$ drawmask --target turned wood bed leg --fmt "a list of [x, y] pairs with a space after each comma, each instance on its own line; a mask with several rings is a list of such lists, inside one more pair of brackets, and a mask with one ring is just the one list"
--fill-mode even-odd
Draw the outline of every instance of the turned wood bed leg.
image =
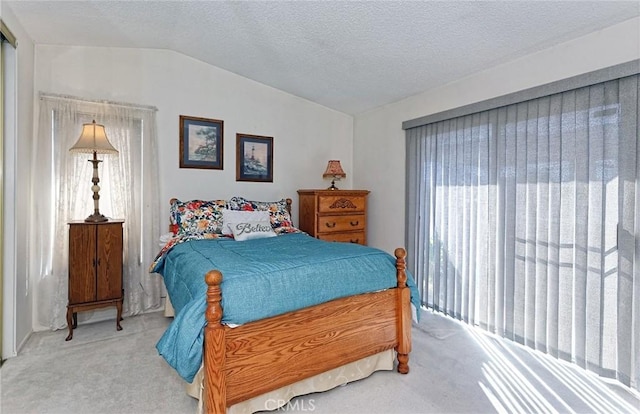
[[406, 251], [402, 248], [397, 248], [394, 253], [396, 258], [397, 280], [397, 328], [397, 332], [398, 344], [396, 348], [398, 363], [397, 371], [406, 375], [409, 371], [409, 367], [408, 362], [411, 349], [411, 321], [410, 290], [407, 286], [406, 264], [405, 263]]
[[221, 292], [222, 274], [216, 270], [211, 270], [204, 276], [207, 284], [207, 307], [205, 315], [207, 325], [205, 326], [204, 339], [204, 391], [203, 396], [205, 413], [226, 414], [226, 388], [225, 365], [225, 352], [226, 348], [225, 337], [225, 330], [221, 322], [222, 315], [221, 298]]

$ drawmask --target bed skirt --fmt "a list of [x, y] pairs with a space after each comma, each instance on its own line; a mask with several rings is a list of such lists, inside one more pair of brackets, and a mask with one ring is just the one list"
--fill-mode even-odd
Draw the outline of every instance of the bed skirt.
[[[369, 376], [375, 371], [384, 370], [393, 370], [395, 354], [394, 350], [388, 350], [362, 359], [281, 388], [233, 405], [227, 409], [227, 414], [248, 414], [260, 411], [270, 411], [286, 405], [292, 398], [303, 395], [326, 391]], [[201, 366], [192, 383], [186, 385], [187, 393], [200, 401], [198, 405], [198, 413], [203, 413], [202, 398], [202, 392], [203, 369]]]
[[[227, 409], [227, 414], [248, 414], [260, 411], [271, 411], [283, 406], [295, 397], [318, 392], [323, 392], [342, 385], [368, 377], [377, 370], [394, 370], [395, 350], [388, 350], [311, 377], [295, 383], [236, 404]], [[203, 402], [202, 398], [204, 370], [202, 366], [191, 383], [186, 383], [186, 391], [188, 395], [199, 400], [198, 413], [203, 413]], [[165, 306], [165, 317], [174, 317], [174, 310], [167, 295]]]

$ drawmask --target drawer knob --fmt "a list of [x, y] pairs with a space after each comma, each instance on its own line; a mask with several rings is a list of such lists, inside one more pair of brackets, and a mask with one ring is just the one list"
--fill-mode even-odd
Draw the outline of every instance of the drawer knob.
[[326, 224], [326, 227], [330, 228], [334, 228], [336, 226], [336, 222], [333, 222], [331, 223], [328, 222], [324, 224]]
[[357, 220], [358, 221], [353, 222], [355, 221], [350, 221], [350, 225], [353, 226], [357, 226], [359, 225], [359, 221]]
[[355, 244], [359, 243], [359, 239], [354, 239], [356, 240], [350, 239], [351, 244], [352, 243], [357, 243]]

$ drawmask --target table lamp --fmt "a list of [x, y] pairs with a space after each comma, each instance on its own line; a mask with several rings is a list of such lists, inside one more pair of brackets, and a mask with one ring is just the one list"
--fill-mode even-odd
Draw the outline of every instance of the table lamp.
[[88, 124], [83, 124], [83, 128], [80, 136], [77, 142], [68, 150], [73, 153], [93, 153], [93, 159], [87, 160], [93, 164], [93, 169], [92, 186], [94, 205], [94, 213], [86, 218], [84, 222], [103, 222], [108, 221], [108, 218], [100, 213], [99, 208], [99, 189], [98, 164], [103, 161], [97, 159], [97, 154], [118, 154], [118, 152], [111, 144], [108, 139], [103, 125], [97, 124], [94, 119], [93, 122]]
[[346, 173], [344, 172], [342, 168], [339, 160], [329, 160], [327, 167], [323, 175], [323, 178], [332, 178], [331, 186], [327, 190], [335, 190], [339, 189], [335, 186], [335, 181], [346, 177]]

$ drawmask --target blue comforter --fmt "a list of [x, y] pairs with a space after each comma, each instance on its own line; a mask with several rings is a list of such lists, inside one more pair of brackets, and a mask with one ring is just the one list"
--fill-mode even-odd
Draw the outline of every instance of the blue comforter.
[[[324, 242], [300, 232], [269, 238], [239, 242], [232, 239], [192, 240], [176, 245], [159, 259], [152, 271], [162, 274], [176, 313], [175, 318], [157, 344], [158, 351], [166, 360], [186, 381], [191, 382], [202, 362], [204, 317], [206, 306], [206, 292], [205, 273], [214, 268], [223, 273], [222, 292], [223, 324], [242, 324], [347, 296], [390, 288], [397, 286], [395, 258], [380, 250], [355, 244]], [[418, 294], [410, 275], [407, 281], [411, 289], [412, 302], [418, 307]]]

